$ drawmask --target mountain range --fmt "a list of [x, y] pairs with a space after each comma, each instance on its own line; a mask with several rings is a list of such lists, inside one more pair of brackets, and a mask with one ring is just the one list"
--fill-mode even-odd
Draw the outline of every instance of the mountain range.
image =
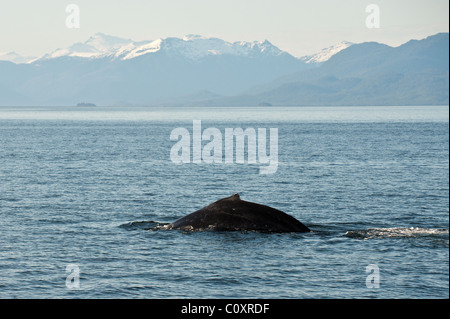
[[99, 105], [249, 106], [256, 105], [449, 105], [449, 33], [440, 33], [421, 40], [412, 40], [398, 47], [372, 42], [355, 44], [343, 41], [314, 55], [297, 58], [266, 41], [260, 42], [228, 42], [220, 39], [191, 35], [180, 38], [169, 38], [138, 42], [98, 33], [83, 43], [77, 43], [67, 48], [56, 50], [37, 58], [23, 57], [13, 52], [0, 54], [0, 105], [75, 105], [81, 102], [94, 103]]

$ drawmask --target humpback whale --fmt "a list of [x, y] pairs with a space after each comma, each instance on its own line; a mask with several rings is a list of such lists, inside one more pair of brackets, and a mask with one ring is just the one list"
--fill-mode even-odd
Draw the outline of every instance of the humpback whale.
[[280, 233], [285, 232], [309, 232], [310, 229], [293, 217], [279, 210], [263, 205], [242, 200], [237, 193], [229, 197], [221, 199], [174, 222], [168, 225], [167, 229], [196, 230], [237, 231], [249, 231], [272, 232]]

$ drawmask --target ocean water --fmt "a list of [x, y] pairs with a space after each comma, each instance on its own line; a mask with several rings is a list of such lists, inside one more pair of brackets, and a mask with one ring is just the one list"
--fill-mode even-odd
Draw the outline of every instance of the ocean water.
[[[207, 108], [182, 109], [170, 108], [22, 108], [0, 107], [0, 298], [449, 298], [449, 134], [448, 107], [425, 107], [421, 107]], [[175, 142], [169, 139], [173, 128], [183, 127], [192, 132], [193, 120], [202, 120], [202, 128], [272, 128], [278, 128], [278, 170], [273, 174], [259, 174], [260, 164], [176, 164], [171, 161], [170, 151]], [[312, 233], [200, 232], [165, 230], [163, 226], [214, 201], [238, 192], [242, 199], [268, 205], [289, 213], [311, 228]]]

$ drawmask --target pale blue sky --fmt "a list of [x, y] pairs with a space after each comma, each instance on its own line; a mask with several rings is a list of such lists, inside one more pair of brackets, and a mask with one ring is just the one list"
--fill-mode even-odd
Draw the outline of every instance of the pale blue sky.
[[[84, 42], [92, 35], [97, 32], [138, 40], [149, 40], [170, 36], [181, 37], [187, 34], [197, 34], [216, 37], [229, 41], [260, 41], [267, 40], [296, 56], [311, 54], [343, 40], [354, 42], [376, 41], [392, 45], [398, 45], [412, 38], [419, 39], [440, 32], [449, 32], [449, 0], [340, 0], [311, 0], [307, 1], [291, 0], [125, 0], [1, 0], [0, 9], [0, 52], [15, 51], [23, 55], [39, 55], [78, 42]], [[72, 2], [80, 7], [80, 29], [68, 29], [65, 24], [67, 14], [64, 9]], [[379, 5], [381, 27], [377, 29], [368, 29], [365, 24], [367, 14], [364, 9], [371, 3]]]

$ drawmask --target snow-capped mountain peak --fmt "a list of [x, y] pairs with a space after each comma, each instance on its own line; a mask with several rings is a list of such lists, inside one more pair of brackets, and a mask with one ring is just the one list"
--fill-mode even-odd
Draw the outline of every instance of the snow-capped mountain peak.
[[267, 55], [279, 55], [283, 53], [283, 51], [279, 49], [279, 48], [275, 46], [267, 40], [261, 42], [260, 41], [246, 42], [245, 41], [239, 42], [239, 45], [248, 50], [250, 50], [254, 52], [259, 52], [263, 53]]
[[162, 39], [157, 39], [157, 40], [145, 42], [140, 44], [133, 43], [123, 47], [116, 51], [115, 58], [118, 58], [122, 60], [127, 60], [132, 59], [145, 54], [157, 52], [161, 49], [161, 45], [163, 41]]
[[354, 44], [346, 41], [342, 41], [330, 47], [323, 49], [319, 52], [313, 55], [305, 56], [301, 58], [300, 59], [306, 63], [320, 63], [324, 62], [328, 60], [334, 55], [343, 50]]
[[23, 56], [13, 51], [9, 51], [11, 52], [0, 52], [0, 61], [7, 61], [12, 62], [18, 64], [27, 63], [32, 60], [36, 58], [35, 57], [31, 57]]
[[108, 35], [101, 33], [96, 33], [83, 43], [79, 42], [72, 45], [67, 48], [59, 48], [32, 61], [45, 60], [66, 56], [72, 57], [91, 58], [99, 58], [114, 55], [118, 51], [134, 43], [132, 40]]
[[218, 38], [211, 38], [198, 35], [188, 35], [181, 38], [171, 37], [148, 42], [128, 48], [128, 50], [121, 49], [115, 54], [116, 58], [127, 60], [149, 53], [153, 53], [160, 51], [170, 55], [179, 55], [194, 60], [203, 58], [207, 56], [216, 55], [220, 55], [249, 56], [256, 53], [262, 53], [268, 55], [278, 55], [284, 53], [268, 41], [260, 42], [237, 42], [231, 43]]
[[207, 39], [209, 38], [201, 35], [193, 34], [189, 34], [185, 36], [181, 39], [185, 41], [190, 41], [203, 39]]
[[[234, 56], [254, 56], [258, 55], [269, 56], [276, 56], [287, 53], [281, 50], [277, 47], [267, 40], [250, 42], [246, 41], [228, 42], [219, 38], [207, 37], [201, 35], [189, 34], [181, 38], [172, 37], [136, 42], [132, 40], [109, 35], [101, 33], [96, 33], [83, 43], [79, 42], [65, 48], [57, 49], [38, 58], [28, 57], [23, 57], [14, 52], [0, 53], [0, 60], [10, 61], [16, 63], [28, 63], [62, 57], [74, 57], [95, 59], [98, 58], [109, 58], [115, 60], [130, 60], [148, 54], [160, 52], [169, 56], [180, 56], [192, 60], [196, 60], [211, 56], [229, 55]], [[325, 62], [337, 53], [347, 48], [354, 43], [344, 41], [322, 50], [316, 54], [299, 58], [303, 62], [312, 64]]]
[[133, 43], [133, 40], [108, 35], [101, 33], [96, 33], [85, 42], [85, 44], [96, 49], [97, 51], [101, 51], [105, 52], [120, 48], [129, 44]]
[[178, 55], [193, 60], [200, 59], [209, 56], [225, 55], [244, 56], [252, 56], [256, 54], [271, 55], [276, 56], [286, 52], [281, 50], [266, 40], [262, 42], [257, 41], [251, 42], [242, 41], [233, 43], [217, 38], [191, 34], [187, 35], [182, 38], [170, 37], [147, 41], [135, 42], [129, 39], [125, 39], [100, 33], [97, 33], [83, 43], [76, 43], [67, 48], [57, 49], [50, 53], [44, 55], [33, 61], [44, 60], [66, 56], [70, 57], [91, 58], [103, 58], [108, 57], [113, 59], [126, 60], [133, 59], [146, 54], [161, 52], [171, 56]]

